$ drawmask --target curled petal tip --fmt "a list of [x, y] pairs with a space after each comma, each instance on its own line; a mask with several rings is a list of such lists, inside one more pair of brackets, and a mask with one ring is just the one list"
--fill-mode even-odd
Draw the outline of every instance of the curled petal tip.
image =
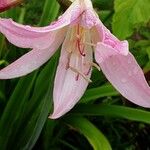
[[58, 118], [52, 115], [51, 115], [47, 117], [50, 119], [56, 119]]
[[111, 45], [101, 42], [98, 42], [96, 46], [96, 50], [95, 57], [98, 63], [102, 63], [104, 61], [109, 57], [113, 56], [114, 55], [122, 55], [127, 56], [129, 54], [129, 50], [128, 41], [124, 40], [126, 41], [119, 41], [116, 45], [112, 47]]
[[50, 119], [57, 119], [61, 117], [63, 115], [52, 114], [47, 117]]
[[[129, 54], [126, 56], [118, 53], [111, 48], [104, 44], [100, 44], [99, 47], [97, 45], [97, 49], [98, 47], [100, 49], [96, 51], [96, 60], [99, 64], [103, 72], [112, 85], [126, 98], [130, 101], [140, 106], [149, 108], [150, 106], [150, 88], [144, 76], [144, 74], [142, 70], [131, 53], [127, 53]], [[101, 58], [103, 58], [103, 61], [101, 61]]]
[[119, 50], [120, 54], [127, 56], [129, 52], [129, 46], [128, 41], [124, 40], [126, 41], [121, 41], [117, 44], [115, 48]]

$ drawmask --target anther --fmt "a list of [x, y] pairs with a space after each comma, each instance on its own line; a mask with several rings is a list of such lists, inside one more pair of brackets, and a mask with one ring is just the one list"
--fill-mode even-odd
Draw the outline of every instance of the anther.
[[100, 71], [101, 71], [101, 69], [96, 63], [92, 62], [90, 63], [91, 65], [92, 66], [96, 68]]
[[69, 67], [71, 70], [79, 75], [80, 75], [88, 82], [92, 82], [92, 80], [90, 79], [84, 74], [80, 71], [73, 67], [69, 66]]
[[99, 65], [95, 64], [97, 63], [91, 62], [87, 62], [83, 64], [86, 65], [91, 65], [89, 66], [94, 67], [100, 71], [101, 71], [101, 67], [100, 69]]

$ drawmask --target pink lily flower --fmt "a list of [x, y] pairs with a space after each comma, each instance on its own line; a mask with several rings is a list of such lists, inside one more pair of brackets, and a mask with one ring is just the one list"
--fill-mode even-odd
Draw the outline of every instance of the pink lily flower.
[[[120, 41], [114, 36], [110, 32], [101, 22], [93, 9], [92, 4], [90, 0], [75, 0], [65, 13], [55, 22], [45, 27], [32, 27], [18, 24], [9, 19], [0, 19], [0, 30], [13, 45], [24, 48], [32, 48], [32, 50], [17, 60], [0, 71], [0, 79], [8, 79], [23, 76], [38, 68], [47, 61], [55, 52], [62, 43], [61, 54], [54, 83], [54, 89], [53, 93], [54, 107], [53, 113], [48, 117], [54, 119], [58, 118], [66, 113], [77, 103], [84, 93], [90, 81], [92, 67], [94, 66], [99, 69], [100, 67], [107, 78], [123, 96], [135, 104], [145, 107], [150, 107], [150, 89], [142, 71], [132, 54], [128, 50], [128, 41]], [[98, 64], [93, 62], [93, 54], [95, 55], [95, 59]]]
[[23, 0], [0, 0], [0, 12], [1, 12], [10, 8], [11, 7], [16, 5], [22, 1]]

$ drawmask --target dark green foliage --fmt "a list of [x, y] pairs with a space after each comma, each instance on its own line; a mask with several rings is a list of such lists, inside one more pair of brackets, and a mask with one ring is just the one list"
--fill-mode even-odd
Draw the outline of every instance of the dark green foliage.
[[[120, 95], [107, 81], [101, 72], [94, 70], [92, 76], [93, 83], [90, 84], [87, 90], [76, 107], [63, 117], [57, 120], [52, 120], [48, 119], [49, 112], [52, 112], [53, 88], [55, 73], [58, 61], [59, 52], [57, 52], [43, 67], [24, 77], [17, 79], [0, 81], [0, 150], [76, 150], [108, 150], [112, 149], [117, 150], [146, 150], [150, 149], [150, 130], [149, 126], [150, 122], [150, 113], [148, 109], [143, 109], [132, 104]], [[128, 40], [130, 44], [130, 50], [134, 55], [138, 62], [144, 70], [147, 80], [150, 81], [150, 17], [149, 13], [150, 7], [150, 0], [92, 0], [93, 4], [103, 23], [119, 38]], [[1, 17], [11, 17], [16, 21], [25, 24], [30, 24], [34, 26], [42, 26], [47, 25], [61, 14], [70, 3], [60, 6], [56, 0], [26, 0], [23, 4], [6, 12], [0, 14]], [[7, 65], [28, 51], [29, 50], [17, 48], [9, 43], [1, 34], [0, 37], [0, 66], [1, 68]]]

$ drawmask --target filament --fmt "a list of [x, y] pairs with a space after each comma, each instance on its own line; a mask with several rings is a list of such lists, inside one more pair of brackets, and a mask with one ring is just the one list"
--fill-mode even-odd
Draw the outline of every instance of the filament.
[[77, 78], [77, 80], [79, 75], [80, 75], [88, 82], [92, 82], [92, 80], [90, 79], [83, 73], [77, 69], [73, 67], [69, 66], [69, 67], [73, 72], [78, 73]]

